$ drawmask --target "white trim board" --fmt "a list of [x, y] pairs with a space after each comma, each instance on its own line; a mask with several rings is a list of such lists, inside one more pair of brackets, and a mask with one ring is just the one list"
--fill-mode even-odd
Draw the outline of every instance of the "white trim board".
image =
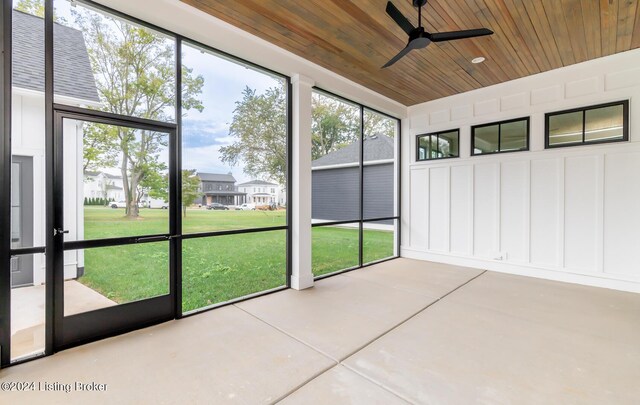
[[580, 274], [568, 272], [565, 270], [556, 270], [534, 266], [526, 265], [520, 265], [492, 260], [487, 260], [469, 257], [440, 253], [421, 251], [404, 247], [401, 247], [401, 257], [411, 259], [421, 260], [475, 268], [503, 273], [537, 278], [555, 281], [564, 282], [629, 292], [640, 293], [640, 280], [636, 281], [616, 279], [605, 277]]

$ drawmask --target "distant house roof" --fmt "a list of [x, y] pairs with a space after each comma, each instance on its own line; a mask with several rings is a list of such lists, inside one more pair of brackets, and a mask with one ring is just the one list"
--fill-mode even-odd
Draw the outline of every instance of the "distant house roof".
[[102, 174], [104, 177], [112, 179], [120, 179], [123, 177], [120, 175], [116, 175], [98, 171], [90, 171], [88, 170], [83, 172], [86, 177], [96, 177]]
[[245, 195], [247, 194], [243, 192], [231, 191], [217, 191], [213, 190], [215, 191], [207, 191], [202, 193], [205, 195], [210, 196], [240, 196]]
[[228, 174], [206, 173], [197, 173], [196, 175], [203, 181], [229, 182], [235, 183], [236, 179], [230, 173]]
[[[54, 94], [71, 97], [88, 101], [100, 102], [88, 54], [82, 32], [56, 23], [54, 27], [54, 59], [55, 63], [54, 76]], [[42, 18], [14, 10], [13, 15], [13, 71], [12, 76], [13, 86], [33, 90], [44, 92], [44, 22]]]
[[265, 181], [261, 180], [251, 180], [251, 181], [240, 184], [238, 186], [257, 185], [270, 185], [277, 186], [277, 184], [275, 183]]
[[[366, 137], [364, 141], [364, 161], [370, 161], [394, 159], [394, 139], [381, 134]], [[336, 165], [354, 163], [358, 163], [360, 158], [359, 153], [359, 142], [355, 142], [341, 149], [329, 153], [317, 159], [312, 162], [312, 167], [319, 167]]]

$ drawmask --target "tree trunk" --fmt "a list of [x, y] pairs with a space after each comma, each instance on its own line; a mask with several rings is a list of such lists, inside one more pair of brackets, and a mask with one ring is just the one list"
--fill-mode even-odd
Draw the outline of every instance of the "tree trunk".
[[125, 195], [125, 200], [126, 204], [125, 209], [125, 215], [129, 217], [131, 212], [130, 207], [132, 199], [131, 196], [131, 189], [129, 185], [129, 182], [127, 170], [128, 155], [123, 148], [122, 158], [121, 173], [123, 184], [123, 191]]
[[130, 190], [130, 200], [127, 201], [128, 209], [127, 217], [131, 218], [135, 218], [139, 217], [138, 192], [138, 186], [140, 179], [140, 175], [136, 172], [131, 173], [130, 186], [129, 184]]
[[119, 128], [118, 133], [122, 154], [121, 172], [123, 183], [123, 190], [125, 194], [125, 201], [126, 205], [125, 210], [125, 215], [129, 218], [135, 218], [139, 217], [139, 211], [137, 193], [137, 187], [139, 183], [139, 175], [136, 171], [134, 163], [132, 164], [131, 177], [128, 177], [128, 171], [130, 160], [129, 147], [127, 139], [128, 133]]

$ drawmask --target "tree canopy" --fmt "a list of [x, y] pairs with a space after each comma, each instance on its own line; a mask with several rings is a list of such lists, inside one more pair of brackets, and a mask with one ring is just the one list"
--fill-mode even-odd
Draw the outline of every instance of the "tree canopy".
[[244, 172], [259, 179], [266, 180], [274, 180], [281, 184], [285, 184], [286, 170], [287, 131], [286, 122], [287, 113], [286, 108], [286, 94], [284, 84], [273, 87], [260, 94], [248, 87], [244, 88], [242, 100], [236, 102], [236, 107], [233, 114], [233, 119], [228, 133], [236, 139], [231, 145], [220, 147], [221, 161], [227, 163], [232, 166], [237, 165], [240, 161], [244, 162]]
[[[242, 99], [237, 102], [229, 132], [235, 139], [231, 145], [220, 147], [221, 160], [233, 166], [244, 162], [244, 172], [254, 177], [265, 180], [274, 180], [284, 185], [286, 164], [286, 93], [284, 85], [275, 86], [260, 94], [246, 86]], [[331, 152], [342, 148], [359, 140], [360, 134], [360, 107], [315, 92], [312, 99], [312, 159], [317, 159]], [[365, 109], [364, 116], [364, 136], [382, 134], [391, 137], [395, 137], [396, 125], [395, 120]]]
[[[175, 59], [174, 42], [148, 29], [96, 12], [82, 9], [72, 11], [76, 27], [83, 32], [96, 85], [102, 104], [100, 110], [126, 116], [132, 116], [161, 121], [173, 121], [175, 117]], [[157, 184], [157, 176], [166, 173], [166, 157], [160, 156], [167, 150], [169, 138], [167, 133], [112, 126], [89, 124], [86, 129], [83, 142], [85, 146], [83, 155], [85, 168], [101, 168], [119, 166], [122, 176], [128, 216], [137, 217], [139, 213], [138, 204], [144, 194]], [[199, 98], [204, 82], [202, 76], [194, 76], [191, 69], [184, 67], [182, 81], [183, 108], [202, 111], [203, 107]]]

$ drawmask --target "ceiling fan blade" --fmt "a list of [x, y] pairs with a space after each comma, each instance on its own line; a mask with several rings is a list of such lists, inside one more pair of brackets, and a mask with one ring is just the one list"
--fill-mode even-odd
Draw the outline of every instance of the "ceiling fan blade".
[[387, 4], [386, 9], [387, 14], [395, 21], [397, 25], [401, 27], [409, 36], [411, 32], [415, 28], [399, 10], [389, 1]]
[[477, 29], [447, 32], [435, 33], [430, 34], [430, 40], [433, 42], [440, 42], [454, 40], [477, 37], [480, 36], [490, 35], [494, 32], [485, 28]]
[[383, 66], [382, 67], [383, 69], [390, 66], [394, 64], [403, 57], [407, 55], [411, 50], [416, 49], [416, 41], [412, 41], [395, 56], [390, 60]]

